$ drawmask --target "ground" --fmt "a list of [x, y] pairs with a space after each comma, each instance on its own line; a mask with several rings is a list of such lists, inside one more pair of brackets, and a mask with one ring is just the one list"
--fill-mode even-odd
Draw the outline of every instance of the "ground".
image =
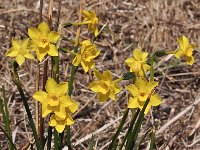
[[[133, 49], [139, 47], [144, 51], [151, 53], [158, 50], [172, 51], [178, 47], [177, 38], [184, 35], [188, 37], [191, 43], [195, 43], [197, 47], [194, 53], [195, 63], [191, 66], [186, 65], [184, 61], [180, 61], [173, 58], [167, 60], [164, 58], [156, 60], [158, 64], [155, 73], [155, 80], [159, 81], [158, 92], [162, 99], [162, 104], [151, 111], [145, 118], [140, 136], [142, 136], [154, 122], [156, 129], [156, 136], [155, 149], [163, 150], [199, 149], [200, 145], [199, 126], [199, 117], [200, 111], [198, 103], [192, 104], [196, 101], [200, 101], [200, 73], [199, 69], [200, 65], [199, 45], [200, 25], [200, 5], [198, 0], [153, 0], [149, 1], [145, 0], [126, 0], [122, 1], [118, 0], [86, 0], [84, 4], [84, 9], [95, 10], [99, 19], [99, 28], [107, 23], [107, 26], [95, 43], [101, 52], [101, 54], [96, 61], [96, 68], [101, 71], [110, 70], [113, 74], [115, 78], [120, 77], [129, 70], [124, 63], [125, 59], [131, 56]], [[27, 36], [27, 29], [30, 27], [36, 27], [39, 23], [39, 1], [14, 0], [12, 1], [0, 1], [0, 62], [0, 82], [5, 87], [8, 100], [9, 111], [11, 119], [14, 139], [17, 147], [22, 148], [31, 138], [31, 134], [26, 115], [21, 99], [16, 87], [12, 81], [10, 59], [5, 57], [5, 52], [10, 48], [12, 38], [17, 37], [21, 39]], [[75, 149], [88, 149], [91, 138], [93, 133], [96, 142], [95, 149], [101, 150], [107, 149], [113, 134], [116, 130], [127, 105], [129, 94], [125, 89], [118, 96], [118, 100], [114, 102], [110, 101], [102, 104], [98, 102], [96, 95], [88, 88], [88, 84], [94, 79], [88, 74], [84, 74], [83, 70], [79, 67], [76, 77], [73, 94], [73, 98], [77, 100], [79, 104], [79, 109], [77, 115], [75, 115], [75, 123], [72, 127], [72, 139]], [[35, 102], [32, 97], [35, 90], [36, 66], [36, 61], [29, 61], [24, 64], [20, 70], [20, 77], [32, 114], [34, 114], [35, 108]], [[78, 17], [79, 5], [78, 1], [66, 0], [62, 0], [61, 11], [60, 24], [77, 21]], [[61, 52], [60, 77], [62, 81], [68, 81], [70, 72], [71, 54], [65, 54]], [[67, 39], [74, 39], [76, 32], [76, 26], [71, 28], [62, 30], [63, 37]], [[56, 27], [58, 12], [58, 0], [55, 0], [53, 7], [53, 28]], [[42, 20], [47, 21], [48, 1], [44, 1]], [[119, 142], [122, 141], [131, 119], [131, 113], [123, 130], [120, 136]], [[0, 130], [0, 141], [5, 150], [8, 146], [7, 140]], [[149, 138], [146, 138], [139, 149], [144, 149], [148, 147], [149, 142]], [[68, 40], [64, 40], [60, 46], [71, 48]], [[88, 35], [84, 29], [82, 29], [81, 39], [86, 39]], [[128, 81], [123, 81], [121, 84], [122, 88], [129, 83]], [[0, 121], [2, 126], [2, 116], [0, 113]], [[168, 122], [170, 125], [163, 129]]]

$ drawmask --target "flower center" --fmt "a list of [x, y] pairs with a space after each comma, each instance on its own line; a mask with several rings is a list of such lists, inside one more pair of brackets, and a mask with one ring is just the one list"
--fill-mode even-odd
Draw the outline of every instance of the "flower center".
[[51, 106], [55, 106], [59, 105], [59, 101], [57, 96], [54, 94], [49, 94], [48, 97], [48, 104]]
[[140, 96], [144, 97], [146, 95], [143, 91], [142, 93], [141, 91]]
[[46, 39], [42, 39], [42, 43], [44, 44], [48, 41]]

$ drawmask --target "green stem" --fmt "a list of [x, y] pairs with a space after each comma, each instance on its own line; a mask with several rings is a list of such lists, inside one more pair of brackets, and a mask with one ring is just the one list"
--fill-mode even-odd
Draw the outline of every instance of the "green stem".
[[51, 149], [51, 145], [52, 133], [52, 127], [50, 126], [48, 127], [48, 131], [47, 144], [47, 150], [50, 150]]
[[140, 111], [140, 109], [136, 109], [138, 110], [135, 112], [133, 112], [133, 117], [130, 124], [128, 131], [127, 131], [125, 136], [119, 149], [119, 150], [123, 150], [122, 149], [126, 141], [127, 140], [131, 138], [129, 138], [131, 133], [131, 132], [133, 128], [133, 126], [137, 118]]
[[56, 129], [54, 129], [54, 150], [59, 150], [59, 146], [58, 133]]
[[59, 82], [59, 57], [57, 56], [53, 56], [52, 59], [52, 77], [58, 84]]
[[126, 145], [126, 149], [129, 150], [133, 149], [138, 136], [138, 134], [140, 130], [141, 126], [144, 116], [144, 112], [149, 102], [149, 100], [148, 98], [144, 105], [141, 111], [140, 112], [140, 113], [135, 126], [132, 133], [131, 132], [130, 141], [129, 139]]
[[[72, 64], [70, 75], [70, 77], [68, 85], [68, 95], [71, 97], [73, 89], [73, 82], [75, 77], [75, 73], [76, 73], [78, 67], [77, 67]], [[67, 145], [69, 150], [71, 150], [72, 149], [71, 144], [71, 137], [70, 126], [67, 126], [66, 131], [67, 129]], [[78, 43], [74, 50], [75, 53], [79, 52], [78, 51], [79, 44]]]
[[123, 125], [124, 125], [128, 115], [130, 109], [129, 108], [127, 109], [126, 110], [124, 113], [123, 117], [119, 126], [114, 136], [113, 137], [111, 144], [109, 146], [108, 150], [112, 150], [113, 149], [119, 135], [123, 127]]
[[27, 100], [24, 93], [23, 89], [22, 89], [18, 74], [18, 69], [17, 71], [18, 65], [16, 62], [12, 62], [13, 76], [13, 80], [14, 82], [17, 87], [22, 99], [27, 115], [28, 116], [29, 124], [31, 127], [35, 141], [37, 149], [38, 150], [42, 149], [41, 148], [41, 146], [39, 142], [37, 134], [35, 125], [33, 120], [32, 115], [30, 111], [29, 106], [27, 102]]
[[66, 129], [67, 131], [67, 142], [68, 150], [72, 150], [71, 143], [71, 135], [70, 126], [65, 127], [68, 129]]

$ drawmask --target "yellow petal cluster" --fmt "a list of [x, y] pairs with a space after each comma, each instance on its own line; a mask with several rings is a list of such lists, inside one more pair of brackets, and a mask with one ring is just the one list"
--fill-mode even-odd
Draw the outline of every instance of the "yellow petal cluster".
[[89, 33], [93, 31], [96, 38], [96, 36], [97, 36], [99, 32], [98, 31], [97, 24], [98, 26], [98, 19], [95, 12], [93, 11], [91, 11], [83, 10], [83, 14], [85, 18], [84, 19], [88, 25], [88, 31]]
[[136, 78], [135, 84], [131, 84], [125, 87], [131, 93], [131, 97], [129, 99], [128, 108], [137, 108], [142, 109], [147, 99], [151, 99], [150, 100], [146, 108], [144, 113], [147, 114], [151, 107], [152, 106], [157, 106], [161, 104], [161, 100], [159, 96], [156, 94], [154, 92], [155, 87], [158, 86], [158, 82], [152, 81], [148, 82], [144, 79], [142, 78], [138, 78], [137, 80]]
[[29, 39], [27, 38], [23, 39], [23, 40], [21, 43], [18, 39], [14, 38], [12, 40], [12, 47], [6, 52], [6, 56], [11, 57], [15, 57], [16, 61], [20, 66], [24, 63], [25, 59], [25, 58], [30, 59], [34, 59], [34, 56], [30, 53], [29, 44]]
[[55, 44], [58, 40], [60, 36], [60, 34], [56, 32], [52, 31], [50, 31], [49, 27], [46, 22], [41, 22], [38, 26], [38, 28], [32, 28], [32, 27], [28, 29], [28, 34], [31, 39], [32, 39], [31, 46], [34, 51], [36, 51], [36, 54], [39, 61], [43, 61], [42, 60], [45, 56], [47, 54], [51, 56], [58, 56], [58, 51], [55, 45]]
[[94, 72], [95, 77], [99, 80], [94, 81], [89, 84], [89, 88], [93, 91], [98, 93], [98, 98], [100, 102], [104, 102], [109, 98], [113, 99], [111, 100], [116, 100], [116, 94], [117, 94], [122, 90], [121, 87], [116, 83], [120, 81], [118, 80], [114, 80], [112, 79], [112, 75], [110, 71], [106, 71], [101, 74], [101, 73], [96, 70], [94, 71], [95, 73]]
[[133, 52], [133, 57], [129, 58], [125, 60], [126, 66], [127, 64], [130, 68], [130, 72], [134, 72], [134, 73], [143, 77], [144, 75], [145, 77], [145, 73], [150, 69], [150, 67], [147, 63], [147, 58], [148, 54], [147, 52], [143, 52], [139, 49], [135, 49]]
[[89, 71], [88, 70], [91, 68], [94, 68], [95, 64], [94, 62], [94, 58], [96, 58], [100, 53], [100, 51], [95, 48], [97, 47], [88, 40], [84, 40], [81, 44], [81, 50], [80, 54], [76, 54], [76, 55], [72, 63], [74, 66], [78, 66], [80, 63], [83, 68], [85, 73]]
[[192, 56], [194, 48], [197, 46], [190, 44], [188, 38], [185, 36], [181, 37], [183, 38], [179, 38], [177, 39], [179, 46], [179, 47], [175, 53], [174, 55], [176, 58], [180, 58], [180, 57], [184, 56], [186, 60], [186, 62], [188, 65], [192, 65], [194, 62], [194, 57]]
[[[73, 119], [71, 118], [70, 114], [75, 112], [78, 108], [78, 104], [68, 95], [67, 96], [68, 90], [68, 83], [66, 82], [62, 82], [58, 84], [56, 82], [53, 78], [49, 78], [47, 81], [45, 88], [46, 92], [44, 91], [38, 91], [34, 93], [33, 98], [41, 103], [42, 103], [42, 117], [46, 117], [47, 115], [51, 113], [52, 115], [50, 123], [51, 126], [55, 126], [56, 128], [60, 128], [56, 131], [61, 132], [61, 128], [63, 132], [65, 125], [70, 125], [73, 123]], [[56, 125], [55, 123], [56, 121]], [[62, 128], [61, 126], [62, 124]]]

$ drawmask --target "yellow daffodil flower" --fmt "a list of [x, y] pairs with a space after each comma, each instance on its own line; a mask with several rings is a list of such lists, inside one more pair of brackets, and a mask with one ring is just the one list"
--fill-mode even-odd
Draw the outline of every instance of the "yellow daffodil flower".
[[126, 87], [127, 90], [130, 91], [131, 95], [132, 95], [129, 99], [128, 108], [137, 108], [142, 109], [147, 99], [150, 98], [150, 100], [146, 108], [144, 113], [147, 114], [151, 107], [152, 106], [157, 106], [161, 104], [161, 100], [159, 96], [158, 95], [154, 93], [154, 89], [157, 85], [158, 87], [158, 82], [152, 81], [148, 82], [141, 78], [137, 78], [139, 79], [136, 79], [135, 84], [131, 84], [127, 86]]
[[91, 11], [83, 10], [83, 15], [85, 16], [84, 20], [87, 21], [83, 23], [86, 24], [88, 24], [88, 31], [89, 33], [93, 31], [95, 36], [96, 38], [99, 32], [98, 31], [97, 24], [98, 26], [98, 17], [97, 19], [96, 15], [94, 11]]
[[100, 102], [104, 102], [109, 98], [113, 99], [111, 100], [116, 100], [116, 94], [117, 94], [122, 90], [120, 86], [116, 83], [120, 81], [119, 79], [113, 81], [112, 77], [112, 73], [111, 75], [110, 71], [106, 71], [101, 74], [102, 73], [99, 73], [96, 69], [94, 72], [95, 77], [99, 80], [94, 81], [89, 84], [89, 88], [93, 91], [98, 93], [98, 98]]
[[6, 56], [10, 57], [14, 57], [16, 58], [16, 62], [21, 66], [24, 63], [25, 59], [25, 58], [30, 59], [34, 59], [34, 56], [30, 53], [30, 49], [28, 47], [29, 39], [27, 38], [23, 39], [23, 40], [21, 43], [18, 39], [14, 38], [12, 40], [12, 47], [6, 52]]
[[194, 62], [194, 57], [192, 56], [194, 48], [197, 46], [190, 44], [188, 38], [185, 36], [181, 37], [183, 38], [178, 38], [177, 41], [178, 41], [179, 47], [175, 53], [174, 55], [176, 58], [180, 58], [181, 56], [185, 56], [186, 60], [186, 62], [188, 65], [192, 65]]
[[100, 53], [100, 51], [95, 48], [97, 47], [88, 40], [84, 40], [81, 44], [82, 45], [81, 48], [81, 52], [80, 54], [76, 54], [76, 55], [72, 63], [74, 66], [78, 66], [80, 63], [83, 68], [86, 74], [90, 68], [94, 68], [95, 64], [94, 62], [94, 58], [96, 58]]
[[147, 63], [147, 59], [148, 53], [146, 52], [143, 53], [140, 49], [135, 49], [133, 52], [133, 57], [126, 59], [125, 63], [130, 67], [130, 72], [135, 72], [133, 73], [138, 74], [143, 77], [144, 75], [145, 77], [145, 73], [150, 69], [150, 67]]
[[29, 28], [28, 30], [28, 34], [29, 36], [32, 40], [32, 49], [36, 51], [36, 54], [39, 61], [42, 61], [46, 54], [49, 54], [51, 56], [58, 56], [58, 51], [55, 45], [54, 45], [58, 40], [60, 36], [60, 34], [56, 32], [52, 31], [51, 32], [47, 24], [48, 23], [43, 22], [38, 25], [38, 28]]
[[55, 127], [56, 130], [60, 133], [62, 133], [64, 130], [66, 125], [72, 125], [74, 122], [71, 116], [67, 113], [65, 118], [63, 119], [64, 118], [60, 118], [54, 114], [51, 115], [49, 124], [50, 126]]
[[63, 119], [66, 118], [67, 113], [66, 110], [66, 109], [73, 113], [74, 112], [77, 110], [78, 104], [69, 96], [65, 93], [68, 93], [68, 83], [66, 82], [62, 82], [58, 84], [56, 82], [53, 78], [49, 78], [47, 81], [45, 89], [46, 89], [46, 93], [45, 91], [38, 91], [34, 93], [33, 98], [38, 101], [42, 103], [42, 117], [44, 117], [51, 113], [55, 113], [56, 116]]

